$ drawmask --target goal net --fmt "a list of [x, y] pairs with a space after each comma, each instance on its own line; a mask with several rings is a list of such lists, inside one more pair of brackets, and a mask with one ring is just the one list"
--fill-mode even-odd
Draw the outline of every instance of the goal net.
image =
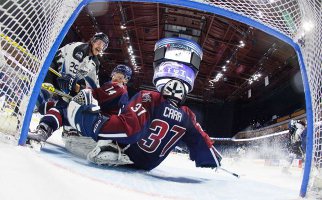
[[[54, 1], [40, 0], [8, 0], [0, 2], [0, 128], [1, 136], [8, 140], [15, 138], [19, 139], [19, 143], [24, 144], [32, 114], [41, 85], [53, 57], [68, 30], [80, 11], [91, 0], [58, 0]], [[158, 2], [180, 6], [184, 6], [213, 13], [237, 20], [264, 31], [288, 43], [293, 46], [298, 55], [305, 89], [307, 122], [308, 126], [308, 137], [307, 158], [311, 158], [306, 160], [301, 192], [301, 196], [305, 195], [308, 182], [322, 175], [316, 175], [310, 178], [311, 170], [321, 170], [322, 142], [322, 129], [319, 123], [322, 119], [322, 72], [321, 68], [322, 48], [322, 18], [321, 14], [322, 4], [320, 0], [202, 0], [159, 0]], [[152, 0], [139, 0], [139, 2], [155, 2]]]

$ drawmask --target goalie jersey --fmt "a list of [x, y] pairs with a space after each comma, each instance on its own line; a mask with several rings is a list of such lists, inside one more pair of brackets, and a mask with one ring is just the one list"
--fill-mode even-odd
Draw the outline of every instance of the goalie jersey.
[[133, 162], [135, 167], [142, 169], [149, 170], [153, 169], [161, 163], [175, 147], [180, 141], [186, 144], [189, 150], [190, 159], [195, 161], [197, 167], [216, 167], [220, 165], [221, 156], [213, 145], [213, 142], [196, 121], [195, 115], [188, 107], [184, 106], [178, 108], [172, 105], [170, 101], [163, 98], [159, 92], [147, 91], [143, 90], [133, 97], [126, 107], [121, 115], [112, 115], [109, 120], [100, 129], [97, 139], [111, 139], [118, 142], [121, 147], [126, 147], [124, 153], [128, 155]]

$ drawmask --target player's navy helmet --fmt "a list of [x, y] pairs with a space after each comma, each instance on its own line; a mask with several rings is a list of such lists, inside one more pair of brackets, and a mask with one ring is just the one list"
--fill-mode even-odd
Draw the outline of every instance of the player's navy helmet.
[[126, 66], [127, 65], [119, 64], [121, 65], [117, 65], [113, 70], [111, 74], [112, 77], [114, 73], [119, 72], [117, 73], [122, 73], [124, 75], [125, 79], [130, 80], [132, 75], [132, 71], [130, 67]]
[[195, 79], [199, 70], [199, 66], [203, 55], [201, 48], [198, 44], [193, 41], [181, 38], [165, 38], [158, 41], [155, 46], [154, 69], [154, 73], [153, 82], [157, 89], [160, 93], [165, 84], [170, 80], [175, 79], [180, 80], [184, 85], [187, 93], [192, 91], [194, 84]]
[[94, 42], [97, 40], [100, 40], [104, 42], [105, 44], [103, 51], [107, 48], [109, 44], [109, 40], [108, 36], [104, 33], [102, 32], [98, 32], [100, 33], [96, 33], [92, 38], [91, 41]]

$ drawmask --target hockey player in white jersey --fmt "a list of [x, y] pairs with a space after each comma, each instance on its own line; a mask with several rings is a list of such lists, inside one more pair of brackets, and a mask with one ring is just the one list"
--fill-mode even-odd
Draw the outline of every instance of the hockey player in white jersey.
[[[109, 41], [108, 36], [101, 32], [95, 34], [88, 43], [76, 42], [67, 45], [58, 50], [50, 67], [59, 72], [63, 76], [59, 77], [49, 71], [48, 72], [44, 82], [53, 84], [52, 85], [56, 88], [74, 97], [80, 89], [89, 88], [95, 88], [99, 86], [98, 73], [100, 64], [97, 56], [101, 53], [108, 47]], [[40, 94], [38, 101], [39, 106], [38, 111], [44, 115], [39, 124], [36, 131], [28, 134], [28, 142], [33, 141], [41, 142], [42, 141], [46, 141], [51, 134], [62, 126], [68, 126], [68, 122], [63, 117], [64, 108], [68, 105], [68, 100], [63, 98], [59, 97], [57, 101], [52, 101], [46, 102], [48, 99], [42, 99]]]
[[292, 120], [294, 119], [290, 120], [289, 124], [288, 124], [290, 136], [291, 136], [291, 145], [293, 149], [297, 149], [297, 152], [293, 152], [295, 153], [299, 156], [303, 158], [305, 157], [306, 147], [306, 140], [307, 130], [306, 125], [303, 121], [299, 120]]
[[75, 87], [76, 83], [83, 87], [87, 86], [92, 88], [98, 86], [98, 72], [100, 64], [97, 55], [102, 52], [107, 48], [109, 41], [108, 37], [103, 33], [96, 33], [88, 43], [77, 42], [69, 44], [65, 46], [58, 50], [52, 63], [51, 67], [60, 73], [63, 77], [58, 77], [54, 74], [52, 72], [48, 72], [44, 82], [53, 84], [55, 88], [61, 89], [68, 94], [73, 95], [79, 91], [75, 91]]
[[288, 144], [289, 154], [287, 159], [288, 163], [282, 170], [285, 173], [290, 174], [289, 170], [295, 158], [296, 159], [301, 159], [303, 163], [305, 159], [306, 147], [307, 132], [306, 123], [303, 121], [293, 119], [289, 121], [288, 126], [290, 136], [290, 140]]

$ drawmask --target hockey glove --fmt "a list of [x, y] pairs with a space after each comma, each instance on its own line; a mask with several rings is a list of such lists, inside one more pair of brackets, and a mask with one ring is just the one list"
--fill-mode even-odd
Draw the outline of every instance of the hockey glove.
[[57, 78], [57, 82], [60, 89], [67, 94], [69, 94], [74, 91], [75, 91], [76, 86], [77, 82], [79, 79], [78, 77], [63, 73], [62, 76]]
[[222, 157], [218, 150], [214, 147], [213, 147], [209, 149], [211, 153], [211, 156], [208, 157], [207, 154], [203, 155], [199, 155], [199, 156], [196, 161], [196, 165], [197, 167], [210, 168], [216, 168], [221, 166], [221, 163]]
[[42, 104], [48, 102], [51, 97], [52, 99], [52, 94], [48, 91], [44, 89], [41, 89], [40, 93], [39, 94], [37, 99], [36, 104], [37, 107]]
[[75, 102], [76, 101], [71, 101], [68, 106], [67, 111], [67, 117], [69, 122], [71, 126], [79, 131], [80, 131], [83, 136], [92, 137], [96, 142], [100, 130], [104, 123], [109, 120], [109, 117], [101, 115], [99, 112], [100, 111], [100, 107], [92, 104], [88, 105], [81, 105]]

